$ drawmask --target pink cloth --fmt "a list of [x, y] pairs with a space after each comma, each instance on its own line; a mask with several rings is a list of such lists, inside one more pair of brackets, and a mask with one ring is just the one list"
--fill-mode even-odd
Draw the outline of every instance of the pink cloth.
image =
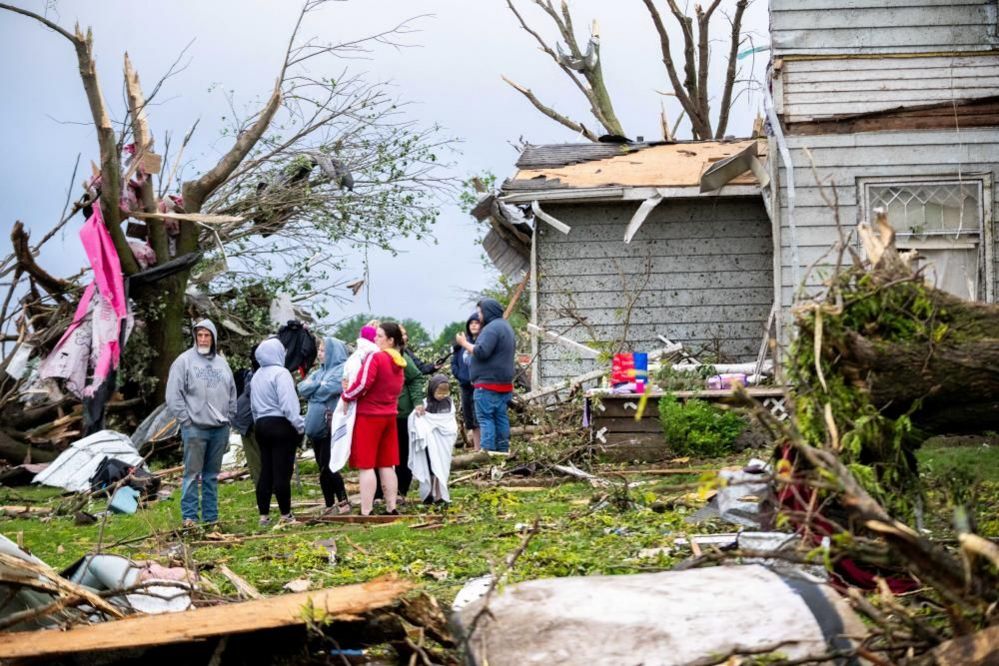
[[[84, 291], [72, 322], [53, 351], [42, 365], [41, 376], [65, 378], [68, 389], [78, 395], [91, 396], [120, 361], [121, 352], [120, 337], [123, 324], [128, 332], [129, 314], [119, 259], [108, 231], [104, 224], [99, 206], [95, 205], [93, 214], [81, 228], [80, 237], [94, 273], [94, 280]], [[87, 381], [87, 367], [93, 367], [93, 376]]]

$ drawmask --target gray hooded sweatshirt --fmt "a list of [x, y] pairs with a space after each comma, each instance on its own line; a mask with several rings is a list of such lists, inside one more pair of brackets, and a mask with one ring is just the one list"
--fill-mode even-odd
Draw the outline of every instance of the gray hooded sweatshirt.
[[182, 426], [192, 425], [203, 428], [212, 428], [230, 424], [236, 413], [236, 387], [231, 370], [226, 360], [217, 353], [217, 329], [210, 320], [204, 319], [195, 324], [194, 331], [201, 328], [208, 330], [213, 336], [209, 354], [203, 355], [198, 352], [196, 342], [194, 346], [180, 355], [173, 363], [169, 373], [166, 391], [166, 404], [168, 410]]
[[278, 338], [269, 338], [258, 346], [255, 356], [261, 367], [252, 375], [250, 399], [254, 422], [264, 417], [285, 417], [300, 435], [305, 428], [295, 384], [291, 374], [284, 366], [286, 350]]

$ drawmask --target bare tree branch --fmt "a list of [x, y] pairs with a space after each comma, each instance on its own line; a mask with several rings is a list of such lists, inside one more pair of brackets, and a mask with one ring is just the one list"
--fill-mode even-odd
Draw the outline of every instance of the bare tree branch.
[[532, 91], [522, 86], [503, 76], [504, 81], [527, 98], [533, 106], [546, 116], [552, 119], [575, 132], [581, 133], [588, 139], [595, 142], [599, 139], [595, 134], [580, 123], [572, 120], [544, 104], [536, 97]]
[[730, 46], [723, 94], [721, 99], [717, 129], [716, 138], [721, 138], [725, 135], [732, 103], [732, 93], [735, 82], [738, 50], [741, 39], [741, 25], [744, 13], [748, 6], [750, 0], [739, 0], [736, 7], [736, 11], [731, 21], [731, 27]]
[[74, 33], [70, 33], [44, 17], [29, 11], [0, 2], [0, 8], [29, 17], [56, 31], [72, 43], [77, 55], [79, 70], [97, 132], [101, 158], [101, 207], [104, 220], [117, 251], [123, 272], [127, 275], [137, 272], [139, 267], [128, 245], [120, 225], [122, 220], [119, 205], [121, 186], [120, 163], [116, 135], [108, 114], [97, 76], [93, 52], [93, 37], [90, 29], [85, 36], [77, 25]]
[[690, 119], [693, 133], [695, 138], [710, 138], [710, 129], [701, 114], [701, 109], [679, 78], [676, 67], [672, 56], [670, 39], [661, 15], [652, 0], [642, 0], [648, 10], [659, 37], [663, 63], [674, 92], [684, 111]]

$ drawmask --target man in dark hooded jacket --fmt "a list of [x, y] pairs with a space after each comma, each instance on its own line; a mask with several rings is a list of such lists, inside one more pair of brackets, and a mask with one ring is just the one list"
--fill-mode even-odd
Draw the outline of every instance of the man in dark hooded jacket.
[[[475, 415], [474, 394], [474, 388], [471, 382], [470, 371], [471, 353], [455, 343], [451, 359], [451, 367], [452, 375], [459, 384], [461, 395], [462, 421], [468, 438], [472, 445], [474, 451], [480, 450], [480, 429]], [[474, 343], [481, 329], [481, 323], [478, 312], [470, 314], [465, 327], [466, 341]]]
[[[217, 335], [215, 325], [205, 318], [194, 325], [195, 345], [180, 355], [171, 365], [166, 390], [166, 406], [181, 428], [184, 469], [181, 498], [182, 519], [185, 526], [193, 526], [199, 518], [199, 502], [202, 521], [208, 523], [218, 522], [217, 480], [223, 456], [228, 446], [229, 428], [236, 415], [237, 403], [236, 387], [232, 372], [226, 360], [217, 353]], [[200, 503], [198, 483], [199, 475], [201, 480]]]
[[513, 329], [503, 317], [503, 307], [496, 300], [487, 298], [478, 303], [478, 314], [483, 327], [473, 345], [462, 332], [456, 336], [456, 342], [470, 354], [470, 379], [473, 386], [476, 415], [480, 428], [481, 448], [490, 451], [508, 452], [509, 448], [510, 428], [507, 410], [513, 394], [514, 364], [516, 341]]

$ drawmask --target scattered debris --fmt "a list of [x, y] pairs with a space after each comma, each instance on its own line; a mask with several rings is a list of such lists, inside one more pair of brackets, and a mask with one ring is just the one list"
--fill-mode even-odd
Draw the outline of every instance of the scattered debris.
[[300, 578], [290, 581], [281, 587], [283, 590], [294, 593], [300, 593], [309, 590], [312, 584], [310, 580], [306, 578]]
[[92, 478], [105, 457], [117, 459], [135, 467], [144, 467], [144, 461], [134, 447], [129, 437], [110, 430], [103, 430], [75, 442], [61, 454], [44, 470], [35, 477], [34, 483], [63, 488], [72, 492], [85, 492], [90, 490]]
[[362, 614], [392, 607], [412, 588], [410, 583], [392, 578], [382, 578], [367, 583], [201, 608], [180, 613], [135, 616], [120, 621], [73, 627], [66, 631], [47, 633], [43, 641], [33, 632], [10, 633], [4, 637], [4, 657], [10, 659], [47, 658], [52, 659], [59, 655], [80, 655], [99, 652], [107, 653], [117, 650], [139, 651], [159, 646], [187, 643], [220, 637], [292, 626], [302, 626], [310, 622], [354, 619]]
[[[491, 597], [484, 616], [485, 600], [463, 603], [454, 620], [474, 663], [588, 663], [663, 663], [663, 655], [670, 655], [670, 663], [694, 664], [728, 654], [774, 652], [789, 660], [817, 658], [835, 650], [853, 651], [868, 631], [846, 602], [827, 586], [780, 576], [760, 565], [749, 565], [623, 576], [573, 577], [530, 581], [509, 586]], [[471, 622], [478, 616], [482, 621], [470, 632]]]

